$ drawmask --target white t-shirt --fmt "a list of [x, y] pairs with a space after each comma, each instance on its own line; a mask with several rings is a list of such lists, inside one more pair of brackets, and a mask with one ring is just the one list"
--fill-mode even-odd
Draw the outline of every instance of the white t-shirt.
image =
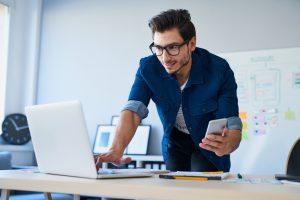
[[[180, 131], [185, 133], [190, 134], [186, 126], [185, 119], [184, 121], [184, 116], [182, 110], [182, 104], [181, 104], [177, 114], [175, 124], [174, 126]], [[182, 92], [186, 85], [188, 81], [188, 78], [187, 81], [180, 87], [181, 91]]]

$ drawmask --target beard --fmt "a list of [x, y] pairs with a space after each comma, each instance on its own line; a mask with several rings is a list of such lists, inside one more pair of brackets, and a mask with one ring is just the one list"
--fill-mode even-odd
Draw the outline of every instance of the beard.
[[175, 71], [171, 73], [175, 75], [181, 72], [189, 63], [191, 59], [191, 55], [190, 50], [187, 55], [181, 60], [179, 61], [179, 65], [180, 67]]

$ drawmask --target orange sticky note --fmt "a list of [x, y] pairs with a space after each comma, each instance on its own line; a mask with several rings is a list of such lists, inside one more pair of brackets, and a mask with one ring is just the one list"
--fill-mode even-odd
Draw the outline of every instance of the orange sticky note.
[[240, 112], [239, 115], [242, 120], [246, 120], [247, 118], [247, 112]]

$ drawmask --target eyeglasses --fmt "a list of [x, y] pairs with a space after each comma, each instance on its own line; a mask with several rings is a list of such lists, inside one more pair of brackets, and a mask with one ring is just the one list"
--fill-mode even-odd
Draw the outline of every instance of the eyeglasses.
[[157, 56], [161, 56], [163, 54], [163, 50], [166, 50], [167, 53], [172, 56], [176, 56], [179, 55], [180, 51], [180, 48], [184, 45], [188, 43], [188, 41], [186, 41], [181, 44], [171, 44], [164, 47], [158, 45], [154, 45], [154, 41], [152, 44], [151, 43], [149, 47], [152, 53]]

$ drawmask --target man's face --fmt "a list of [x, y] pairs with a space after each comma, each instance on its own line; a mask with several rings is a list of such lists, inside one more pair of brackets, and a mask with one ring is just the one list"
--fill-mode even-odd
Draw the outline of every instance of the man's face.
[[[167, 72], [167, 73], [176, 75], [177, 73], [181, 73], [186, 70], [189, 70], [191, 65], [191, 54], [192, 52], [195, 48], [195, 37], [194, 37], [186, 44], [182, 45], [179, 49], [179, 54], [175, 56], [169, 55], [167, 51], [164, 48], [163, 53], [163, 54], [159, 56], [157, 56], [159, 60], [164, 67]], [[158, 32], [154, 32], [154, 45], [162, 47], [165, 47], [171, 45], [180, 45], [184, 43], [185, 42], [181, 36], [180, 35], [177, 28], [173, 28], [175, 29], [168, 30], [162, 33]]]

